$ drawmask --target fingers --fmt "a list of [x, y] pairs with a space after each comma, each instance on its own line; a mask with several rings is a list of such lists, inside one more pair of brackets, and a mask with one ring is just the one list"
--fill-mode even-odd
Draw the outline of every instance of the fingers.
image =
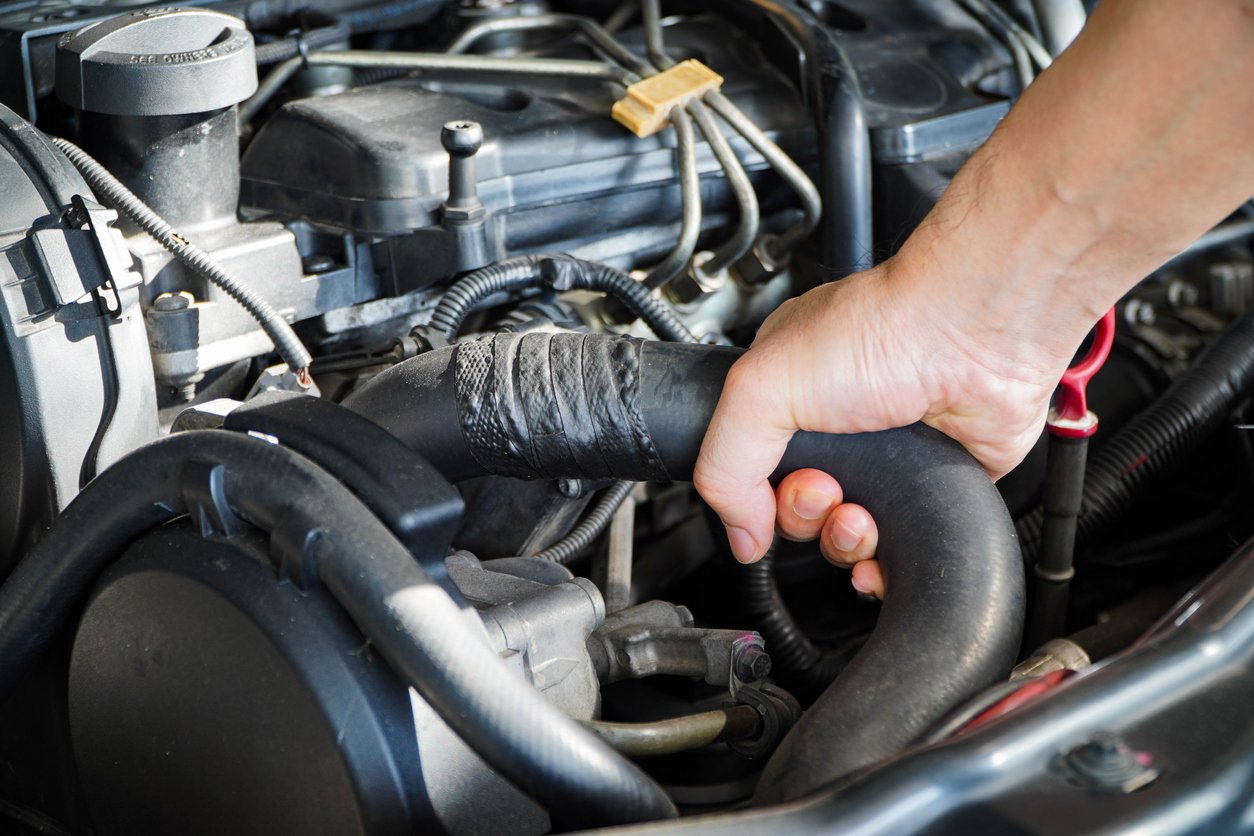
[[847, 566], [874, 558], [878, 544], [878, 530], [869, 513], [860, 506], [847, 503], [836, 506], [826, 520], [820, 542], [820, 548], [825, 558], [838, 566]]
[[698, 491], [725, 524], [733, 553], [741, 563], [751, 563], [761, 558], [773, 539], [776, 515], [775, 492], [767, 480], [781, 459], [793, 431], [785, 417], [774, 417], [764, 405], [779, 403], [772, 393], [764, 391], [763, 377], [743, 373], [742, 359], [729, 372], [722, 396], [709, 425], [694, 473], [694, 483]]
[[777, 513], [776, 520], [777, 531], [786, 539], [803, 542], [818, 538], [828, 520], [829, 515], [843, 500], [842, 490], [834, 478], [819, 470], [805, 469], [794, 472], [783, 479], [775, 492]]
[[879, 563], [874, 558], [878, 544], [878, 530], [869, 513], [861, 506], [843, 503], [843, 492], [834, 478], [821, 471], [809, 469], [794, 472], [782, 480], [775, 493], [777, 513], [777, 529], [784, 538], [797, 541], [820, 540], [820, 548], [825, 558], [834, 564], [846, 568], [853, 567], [853, 585], [860, 592], [882, 598], [884, 593], [884, 583]]
[[853, 585], [859, 592], [872, 595], [882, 600], [885, 594], [885, 586], [880, 566], [878, 560], [864, 560], [854, 565], [852, 581]]

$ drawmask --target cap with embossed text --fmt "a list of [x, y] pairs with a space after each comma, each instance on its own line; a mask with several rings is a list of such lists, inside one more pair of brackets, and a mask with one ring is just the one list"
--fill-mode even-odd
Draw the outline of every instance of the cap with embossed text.
[[253, 39], [242, 21], [235, 17], [204, 9], [164, 8], [139, 10], [111, 18], [63, 35], [56, 48], [56, 93], [61, 100], [76, 109], [112, 115], [149, 116], [196, 113], [232, 106], [250, 96], [258, 88]]

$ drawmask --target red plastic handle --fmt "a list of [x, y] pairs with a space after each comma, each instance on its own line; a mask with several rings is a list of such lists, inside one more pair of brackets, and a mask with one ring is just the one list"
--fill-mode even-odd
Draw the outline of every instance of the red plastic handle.
[[1096, 419], [1089, 419], [1085, 386], [1102, 366], [1109, 355], [1113, 343], [1116, 313], [1113, 306], [1097, 324], [1093, 343], [1088, 353], [1082, 361], [1065, 372], [1060, 382], [1060, 389], [1049, 419], [1049, 426], [1052, 431], [1068, 435], [1083, 437], [1091, 435], [1096, 431]]

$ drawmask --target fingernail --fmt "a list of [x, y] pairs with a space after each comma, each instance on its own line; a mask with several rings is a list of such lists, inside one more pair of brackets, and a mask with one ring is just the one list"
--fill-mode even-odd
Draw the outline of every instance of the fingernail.
[[835, 548], [839, 551], [848, 553], [853, 551], [862, 541], [862, 536], [853, 531], [839, 520], [836, 520], [831, 528], [831, 539]]
[[815, 520], [825, 517], [832, 507], [832, 499], [822, 494], [808, 491], [798, 491], [794, 494], [793, 503], [793, 511], [802, 518], [808, 520]]
[[734, 555], [739, 562], [746, 563], [752, 562], [756, 556], [757, 550], [757, 545], [755, 540], [746, 530], [731, 526], [727, 526], [727, 534]]
[[872, 594], [871, 590], [860, 582], [855, 575], [851, 580], [852, 585], [859, 594], [868, 595]]

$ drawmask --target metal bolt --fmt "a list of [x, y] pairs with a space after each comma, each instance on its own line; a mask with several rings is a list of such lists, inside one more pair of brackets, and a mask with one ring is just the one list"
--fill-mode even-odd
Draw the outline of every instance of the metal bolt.
[[191, 294], [186, 292], [175, 292], [173, 293], [163, 293], [154, 299], [151, 308], [159, 312], [171, 312], [184, 310], [190, 307], [194, 300]]
[[746, 682], [753, 682], [761, 679], [769, 675], [771, 668], [771, 660], [768, 654], [761, 649], [753, 646], [747, 646], [737, 653], [733, 661], [733, 672], [737, 679]]
[[1148, 754], [1132, 752], [1119, 736], [1105, 732], [1093, 734], [1089, 741], [1065, 754], [1063, 761], [1078, 782], [1097, 788], [1119, 789], [1125, 792], [1131, 792], [1144, 786], [1158, 777], [1159, 771], [1151, 767]]
[[577, 479], [559, 479], [557, 485], [559, 493], [569, 498], [576, 498], [582, 495], [583, 491], [583, 486], [581, 480]]
[[330, 271], [335, 265], [334, 259], [329, 256], [322, 254], [316, 254], [307, 256], [302, 259], [302, 269], [306, 275], [314, 275]]
[[1126, 305], [1124, 311], [1126, 321], [1131, 325], [1152, 325], [1156, 320], [1156, 312], [1152, 304], [1143, 300], [1131, 299]]

